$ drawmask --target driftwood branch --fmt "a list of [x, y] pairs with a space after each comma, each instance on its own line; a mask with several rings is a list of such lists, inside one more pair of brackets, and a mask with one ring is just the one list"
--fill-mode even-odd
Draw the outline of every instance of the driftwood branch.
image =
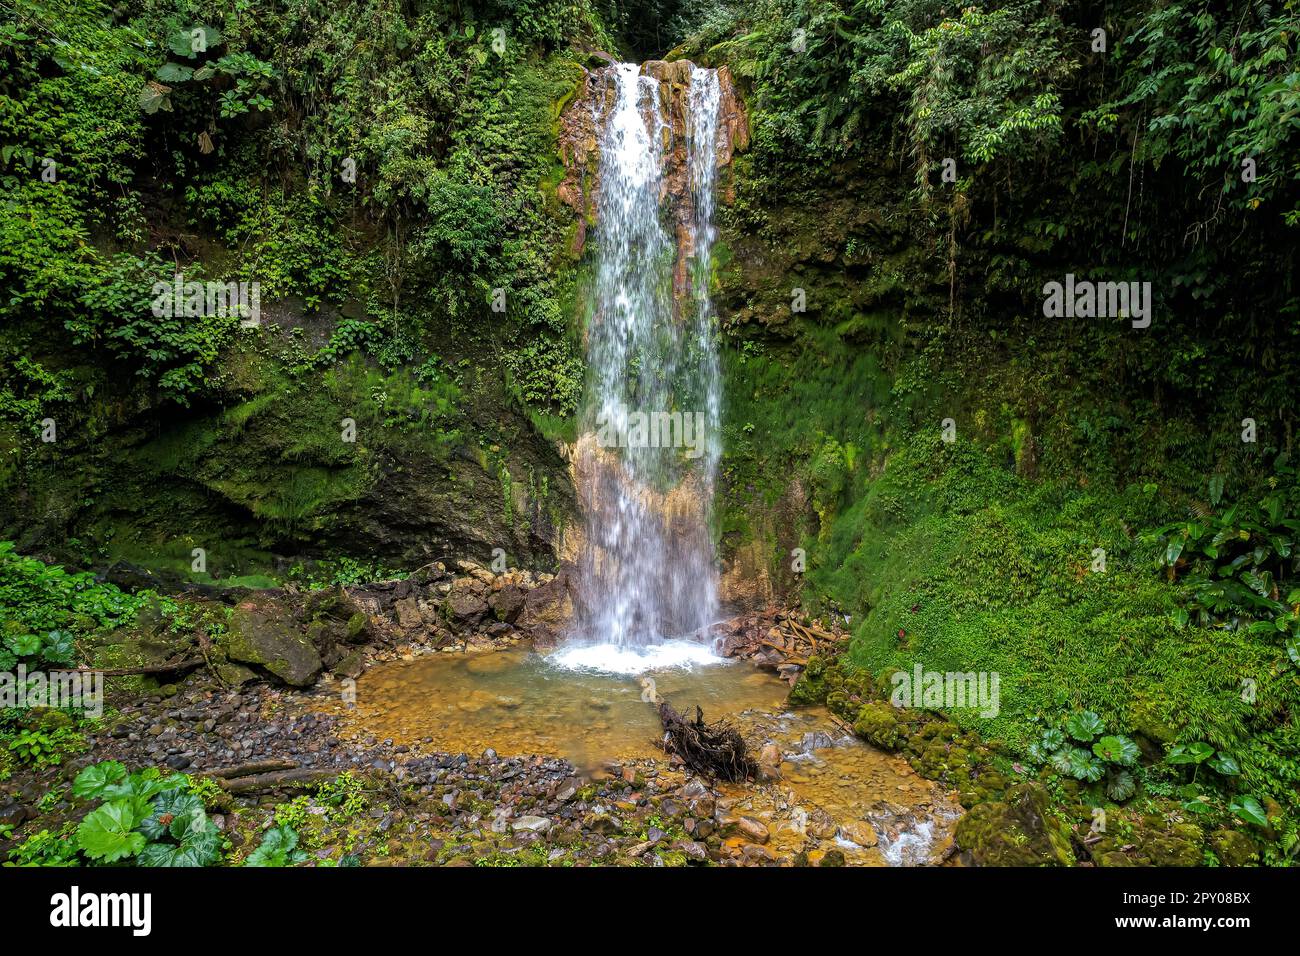
[[299, 785], [315, 783], [338, 776], [338, 770], [315, 768], [298, 768], [230, 778], [212, 777], [227, 793], [234, 794], [273, 789], [289, 785]]
[[50, 669], [52, 673], [81, 673], [92, 674], [97, 673], [107, 677], [112, 676], [125, 676], [161, 673], [168, 673], [198, 667], [205, 663], [202, 658], [193, 658], [178, 662], [136, 667], [104, 669], [89, 667]]

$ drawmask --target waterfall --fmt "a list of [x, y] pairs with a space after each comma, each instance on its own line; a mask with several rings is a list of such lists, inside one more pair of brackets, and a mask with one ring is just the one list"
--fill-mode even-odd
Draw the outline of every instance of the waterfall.
[[719, 129], [719, 80], [716, 72], [689, 65], [689, 87], [684, 94], [632, 64], [615, 64], [602, 71], [607, 90], [599, 110], [600, 154], [596, 225], [596, 270], [587, 335], [588, 379], [576, 468], [586, 524], [584, 552], [579, 563], [579, 606], [570, 644], [639, 652], [681, 639], [704, 642], [706, 626], [717, 619], [717, 580], [711, 527], [713, 494], [719, 455], [720, 377], [709, 293]]

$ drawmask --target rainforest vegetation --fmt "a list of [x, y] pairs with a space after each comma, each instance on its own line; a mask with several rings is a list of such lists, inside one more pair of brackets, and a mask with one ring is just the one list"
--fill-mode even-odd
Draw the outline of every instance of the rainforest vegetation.
[[[961, 792], [977, 861], [1048, 862], [1142, 863], [1290, 865], [1300, 852], [1300, 469], [1295, 394], [1300, 382], [1300, 5], [1295, 1], [1079, 0], [234, 0], [5, 0], [0, 9], [0, 671], [192, 661], [234, 688], [275, 675], [296, 687], [298, 660], [234, 652], [260, 635], [221, 594], [276, 589], [306, 632], [339, 634], [313, 665], [343, 675], [364, 620], [347, 587], [422, 579], [431, 563], [494, 558], [539, 575], [562, 572], [580, 507], [565, 449], [579, 436], [593, 223], [567, 205], [561, 122], [586, 73], [608, 61], [681, 60], [731, 72], [747, 118], [748, 138], [723, 178], [711, 279], [722, 371], [722, 449], [714, 519], [720, 569], [743, 608], [789, 607], [849, 636], [842, 655], [810, 659], [792, 700], [825, 704], [866, 738]], [[99, 750], [125, 700], [173, 698], [182, 678], [131, 673], [102, 714], [0, 710], [0, 844], [12, 864], [366, 863], [368, 811], [393, 799], [351, 772], [274, 806], [274, 826], [238, 835], [231, 793], [181, 762], [127, 765]], [[1001, 709], [899, 716], [875, 700], [918, 662], [931, 670], [1001, 674]], [[1150, 284], [1150, 315], [1047, 316], [1044, 286], [1077, 280]], [[988, 845], [1008, 787], [1028, 786], [1064, 835], [1036, 859]], [[179, 273], [187, 283], [260, 283], [259, 318], [150, 309]], [[574, 861], [531, 849], [475, 858], [483, 866]], [[1118, 821], [1100, 849], [1081, 841], [1096, 806]]]

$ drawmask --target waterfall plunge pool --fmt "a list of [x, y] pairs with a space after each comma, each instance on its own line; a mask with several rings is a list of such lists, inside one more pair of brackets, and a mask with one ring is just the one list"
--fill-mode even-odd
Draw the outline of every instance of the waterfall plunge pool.
[[938, 864], [944, 857], [960, 809], [939, 786], [917, 775], [902, 757], [877, 750], [854, 737], [821, 707], [787, 709], [787, 684], [743, 661], [730, 662], [710, 656], [704, 661], [619, 674], [593, 667], [609, 649], [597, 648], [585, 665], [566, 666], [557, 658], [569, 651], [582, 661], [581, 646], [543, 654], [519, 647], [505, 650], [438, 653], [375, 665], [357, 680], [355, 706], [349, 708], [334, 695], [317, 706], [344, 718], [343, 736], [387, 738], [423, 751], [478, 754], [490, 748], [504, 756], [555, 755], [567, 758], [583, 776], [599, 774], [607, 763], [665, 758], [657, 746], [661, 728], [649, 688], [685, 713], [701, 706], [708, 721], [725, 717], [734, 722], [755, 750], [774, 748], [780, 759], [778, 780], [720, 785], [719, 813], [752, 816], [771, 830], [769, 849], [786, 857], [815, 841], [840, 849], [849, 865], [877, 866]]
[[753, 709], [768, 711], [783, 709], [788, 685], [746, 664], [717, 659], [706, 645], [676, 640], [637, 652], [607, 646], [567, 646], [547, 654], [518, 649], [473, 653], [441, 653], [375, 665], [357, 681], [355, 707], [331, 706], [360, 731], [406, 744], [424, 742], [440, 751], [478, 753], [489, 747], [504, 755], [551, 754], [565, 757], [579, 767], [595, 767], [604, 761], [663, 755], [656, 747], [661, 728], [651, 692], [684, 711], [700, 706], [709, 719]]

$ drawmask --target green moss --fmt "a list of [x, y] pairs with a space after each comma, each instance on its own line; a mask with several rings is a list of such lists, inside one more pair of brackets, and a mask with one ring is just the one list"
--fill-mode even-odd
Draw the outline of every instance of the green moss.
[[877, 746], [890, 751], [901, 749], [907, 738], [907, 731], [892, 707], [887, 703], [877, 701], [867, 704], [859, 711], [853, 727], [855, 733]]
[[1009, 789], [1004, 802], [983, 803], [976, 806], [959, 822], [954, 834], [958, 846], [968, 853], [975, 864], [985, 866], [1071, 866], [1075, 862], [1067, 827], [1050, 812], [1048, 794], [1038, 785], [1022, 784]]

